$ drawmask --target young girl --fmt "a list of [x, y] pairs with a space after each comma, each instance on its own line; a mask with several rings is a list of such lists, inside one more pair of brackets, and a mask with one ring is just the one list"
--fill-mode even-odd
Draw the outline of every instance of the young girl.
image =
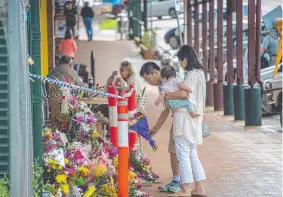
[[[161, 70], [161, 76], [163, 80], [163, 84], [161, 86], [161, 92], [158, 98], [154, 104], [158, 106], [161, 102], [164, 102], [166, 93], [170, 93], [175, 92], [180, 90], [184, 90], [189, 92], [190, 93], [192, 92], [191, 88], [186, 84], [182, 82], [176, 78], [176, 72], [174, 68], [170, 66], [166, 67]], [[189, 113], [192, 118], [195, 118], [200, 116], [200, 114], [196, 113], [193, 108], [193, 104], [191, 103], [186, 99], [182, 100], [169, 100], [168, 102], [173, 112], [178, 109], [182, 107], [187, 107]]]

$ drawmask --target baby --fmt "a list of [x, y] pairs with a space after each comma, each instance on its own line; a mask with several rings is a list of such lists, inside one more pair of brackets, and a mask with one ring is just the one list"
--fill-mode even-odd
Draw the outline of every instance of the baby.
[[[161, 87], [160, 95], [154, 104], [158, 106], [161, 102], [164, 102], [165, 94], [175, 92], [180, 90], [184, 90], [189, 92], [190, 93], [192, 92], [191, 88], [186, 84], [182, 82], [176, 78], [176, 72], [174, 68], [170, 66], [166, 67], [161, 70], [161, 76], [163, 80]], [[178, 109], [182, 107], [186, 107], [188, 109], [189, 113], [192, 118], [195, 118], [200, 116], [201, 115], [196, 112], [195, 112], [193, 108], [193, 104], [186, 99], [182, 99], [184, 100], [169, 100], [168, 102], [173, 112]]]

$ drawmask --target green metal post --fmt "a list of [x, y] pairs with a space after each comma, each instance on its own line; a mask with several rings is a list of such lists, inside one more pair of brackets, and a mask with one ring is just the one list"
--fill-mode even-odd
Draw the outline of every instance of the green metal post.
[[238, 85], [236, 86], [235, 86], [233, 91], [234, 101], [234, 120], [238, 121], [241, 120], [245, 120], [245, 102], [244, 91], [247, 87], [248, 86]]
[[224, 108], [224, 115], [233, 115], [234, 113], [234, 101], [233, 101], [234, 99], [233, 90], [235, 86], [234, 84], [228, 84], [223, 86], [223, 94], [224, 98], [223, 96]]
[[[41, 82], [37, 79], [32, 85], [32, 99], [33, 129], [34, 157], [38, 162], [41, 167], [42, 163], [42, 97]], [[41, 47], [40, 40], [41, 42], [40, 25], [40, 0], [31, 0], [30, 20], [31, 26], [30, 31], [30, 54], [34, 61], [34, 63], [31, 68], [33, 74], [41, 75]]]
[[261, 88], [257, 88], [255, 87], [253, 88], [249, 88], [244, 90], [245, 102], [245, 126], [260, 126], [262, 125], [262, 121], [261, 102], [262, 104], [261, 95]]

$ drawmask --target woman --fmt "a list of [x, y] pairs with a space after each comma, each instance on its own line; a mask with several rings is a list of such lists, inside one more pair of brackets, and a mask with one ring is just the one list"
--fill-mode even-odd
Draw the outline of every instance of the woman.
[[121, 79], [118, 77], [117, 78], [118, 72], [116, 71], [114, 71], [107, 81], [107, 86], [109, 86], [111, 82], [114, 82], [116, 77], [116, 81], [118, 80], [120, 83], [121, 89], [123, 89], [127, 88], [131, 85], [134, 85], [134, 87], [136, 91], [137, 96], [143, 95], [142, 94], [143, 91], [146, 85], [142, 84], [141, 78], [137, 75], [136, 74], [133, 67], [131, 63], [127, 61], [123, 61], [120, 66], [120, 70], [119, 68]]
[[65, 33], [65, 37], [60, 42], [59, 48], [59, 52], [60, 52], [62, 56], [68, 56], [72, 58], [73, 60], [74, 58], [77, 50], [77, 46], [75, 41], [72, 37], [72, 35], [70, 31], [68, 29]]
[[[192, 89], [192, 93], [189, 94], [183, 91], [174, 92], [166, 95], [166, 100], [187, 99], [193, 104], [194, 108], [201, 116], [197, 118], [192, 118], [189, 116], [186, 108], [181, 108], [174, 112], [173, 121], [173, 135], [176, 147], [176, 152], [180, 170], [182, 187], [182, 191], [173, 195], [168, 196], [191, 197], [191, 193], [193, 197], [204, 197], [206, 194], [203, 183], [206, 178], [204, 170], [200, 161], [197, 155], [196, 145], [202, 144], [202, 125], [204, 113], [206, 90], [206, 82], [202, 64], [200, 62], [194, 49], [188, 45], [183, 45], [177, 54], [178, 59], [181, 66], [187, 73], [185, 77], [184, 82]], [[190, 192], [189, 185], [195, 181], [195, 189]]]

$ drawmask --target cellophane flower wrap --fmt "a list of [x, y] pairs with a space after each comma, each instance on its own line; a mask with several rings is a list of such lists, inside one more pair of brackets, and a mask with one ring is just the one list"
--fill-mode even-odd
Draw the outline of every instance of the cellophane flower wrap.
[[129, 129], [136, 132], [137, 133], [141, 136], [146, 140], [147, 140], [154, 151], [157, 150], [157, 146], [156, 143], [151, 137], [148, 133], [149, 129], [147, 118], [143, 113], [139, 112], [135, 112], [131, 114], [129, 114]]

